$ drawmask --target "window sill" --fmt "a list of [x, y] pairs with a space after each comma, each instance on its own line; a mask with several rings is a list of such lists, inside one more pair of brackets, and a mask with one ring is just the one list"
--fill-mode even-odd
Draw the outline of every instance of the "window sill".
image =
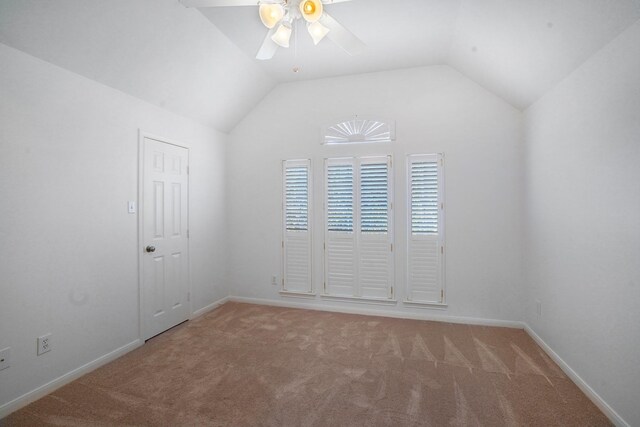
[[306, 298], [313, 299], [317, 296], [315, 292], [300, 292], [292, 291], [280, 290], [279, 292], [281, 296], [290, 297]]
[[352, 302], [366, 304], [389, 305], [397, 305], [397, 300], [393, 299], [371, 298], [351, 296], [339, 296], [327, 294], [321, 294], [321, 298], [329, 300], [343, 301], [348, 302]]
[[407, 300], [403, 300], [403, 304], [419, 307], [426, 308], [440, 309], [444, 309], [448, 308], [448, 304], [444, 303], [424, 302], [415, 301]]

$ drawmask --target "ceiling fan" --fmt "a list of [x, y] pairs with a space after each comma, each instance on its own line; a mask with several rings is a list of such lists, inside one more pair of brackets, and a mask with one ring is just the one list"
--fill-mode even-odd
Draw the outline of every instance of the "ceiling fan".
[[258, 10], [261, 21], [269, 30], [256, 56], [258, 60], [267, 60], [272, 58], [279, 47], [288, 48], [291, 35], [297, 21], [302, 19], [306, 22], [307, 30], [316, 46], [325, 36], [351, 55], [356, 55], [365, 49], [364, 43], [351, 32], [324, 11], [324, 5], [343, 2], [352, 0], [180, 0], [184, 6], [198, 8], [207, 7], [250, 6], [258, 6]]

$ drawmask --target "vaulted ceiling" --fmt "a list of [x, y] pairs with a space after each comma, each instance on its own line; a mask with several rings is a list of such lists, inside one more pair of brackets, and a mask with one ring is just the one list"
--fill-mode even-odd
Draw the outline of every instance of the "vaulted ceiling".
[[[353, 58], [327, 39], [314, 47], [305, 31], [300, 31], [294, 47], [279, 50], [271, 61], [258, 61], [254, 57], [267, 32], [258, 19], [256, 6], [188, 9], [175, 0], [1, 0], [0, 5], [0, 42], [169, 110], [196, 119], [228, 133], [277, 83], [427, 65], [448, 64], [521, 110], [526, 108], [593, 54], [640, 18], [640, 0], [361, 0], [327, 5], [326, 10], [367, 44], [365, 52]], [[291, 70], [295, 65], [302, 69], [297, 74]]]
[[[350, 2], [327, 5], [325, 10], [364, 41], [369, 46], [363, 54], [351, 57], [326, 38], [315, 47], [304, 27], [298, 23], [297, 49], [280, 49], [273, 60], [255, 62], [270, 76], [280, 82], [436, 64], [448, 64], [506, 100], [519, 109], [526, 108], [599, 49], [640, 18], [640, 0], [355, 0]], [[254, 58], [266, 32], [260, 21], [255, 7], [200, 8], [200, 10], [249, 57]], [[293, 66], [300, 67], [301, 72], [293, 73]]]
[[275, 82], [195, 9], [187, 9], [175, 0], [0, 0], [0, 42], [59, 66], [178, 114], [195, 119], [225, 132], [229, 131], [274, 87]]

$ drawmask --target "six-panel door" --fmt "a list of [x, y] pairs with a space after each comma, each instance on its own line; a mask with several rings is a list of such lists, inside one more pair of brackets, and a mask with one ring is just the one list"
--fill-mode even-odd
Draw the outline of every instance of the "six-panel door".
[[188, 319], [189, 315], [188, 293], [189, 295], [188, 242], [187, 230], [188, 224], [188, 149], [150, 139], [144, 138], [143, 185], [143, 281], [142, 292], [143, 314], [143, 332], [144, 340], [150, 338]]

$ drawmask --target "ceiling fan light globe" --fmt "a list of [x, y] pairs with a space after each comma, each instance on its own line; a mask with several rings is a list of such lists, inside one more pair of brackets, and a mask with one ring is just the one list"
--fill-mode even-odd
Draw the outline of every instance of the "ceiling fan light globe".
[[259, 15], [262, 22], [266, 27], [270, 29], [274, 27], [277, 23], [281, 21], [284, 16], [284, 7], [280, 4], [260, 4], [259, 9]]
[[289, 47], [289, 43], [292, 31], [291, 27], [287, 26], [281, 23], [278, 28], [271, 38], [276, 44], [282, 47], [287, 48]]
[[314, 13], [316, 8], [314, 4], [314, 3], [309, 1], [304, 3], [304, 12], [307, 14], [312, 14]]
[[312, 23], [319, 20], [323, 12], [323, 5], [321, 0], [302, 0], [299, 5], [299, 8], [303, 18], [308, 22]]
[[320, 22], [316, 21], [317, 22], [310, 23], [307, 28], [309, 33], [311, 36], [315, 45], [316, 45], [329, 33], [330, 29], [321, 24]]

